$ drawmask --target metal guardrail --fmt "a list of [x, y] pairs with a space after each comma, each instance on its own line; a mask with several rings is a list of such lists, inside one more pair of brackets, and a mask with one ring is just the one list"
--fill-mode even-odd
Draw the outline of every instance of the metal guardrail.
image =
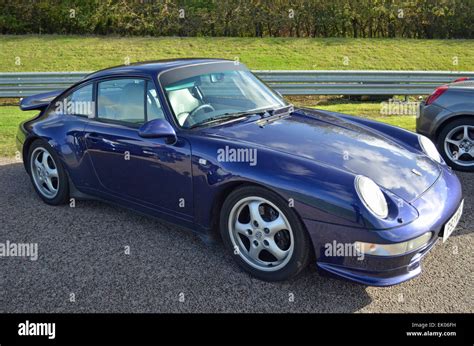
[[90, 72], [32, 72], [10, 73], [6, 73], [0, 72], [0, 97], [23, 97], [45, 92], [64, 89], [70, 86], [80, 80]]
[[284, 95], [428, 95], [437, 87], [443, 84], [449, 83], [460, 77], [467, 77], [474, 78], [474, 72], [427, 71], [372, 71], [368, 70], [362, 71], [255, 71], [260, 78]]
[[[284, 95], [424, 95], [429, 94], [440, 85], [451, 82], [460, 77], [469, 77], [474, 79], [474, 72], [426, 71], [322, 71], [315, 70], [307, 71], [298, 70], [286, 71], [267, 71], [262, 70], [253, 72], [272, 87]], [[81, 79], [90, 72], [24, 72], [20, 73], [0, 73], [0, 97], [22, 97], [60, 89], [64, 89]]]

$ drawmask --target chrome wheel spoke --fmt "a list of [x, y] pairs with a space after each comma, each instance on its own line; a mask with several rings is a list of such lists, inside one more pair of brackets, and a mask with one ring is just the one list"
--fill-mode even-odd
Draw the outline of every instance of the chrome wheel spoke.
[[50, 178], [46, 178], [48, 179], [45, 179], [45, 184], [46, 182], [47, 187], [51, 192], [55, 192], [56, 191], [56, 187], [55, 189], [51, 179]]
[[468, 126], [464, 126], [463, 129], [463, 138], [461, 139], [465, 139], [470, 140], [468, 130], [469, 132], [469, 128]]
[[[254, 226], [260, 227], [265, 223], [260, 213], [259, 208], [261, 204], [260, 202], [254, 201], [250, 203], [249, 203], [248, 207], [249, 207], [251, 222], [251, 224], [254, 224]], [[256, 222], [257, 224], [254, 223]]]
[[51, 156], [45, 151], [43, 151], [42, 160], [43, 167], [48, 167], [48, 158]]
[[267, 222], [264, 222], [264, 226], [263, 227], [267, 228], [269, 231], [268, 235], [274, 235], [280, 231], [286, 229], [286, 225], [285, 222], [281, 216], [280, 214], [275, 220]]
[[278, 247], [278, 246], [274, 240], [268, 240], [269, 244], [270, 245], [266, 248], [277, 260], [281, 260], [285, 258], [287, 254], [288, 250], [285, 251]]
[[474, 146], [472, 146], [468, 152], [465, 153], [468, 155], [473, 159], [474, 159]]
[[461, 141], [451, 139], [447, 138], [446, 141], [448, 143], [454, 145], [459, 148], [460, 144]]
[[250, 244], [250, 248], [248, 252], [249, 255], [252, 259], [256, 261], [260, 261], [259, 258], [260, 253], [262, 249], [260, 245], [256, 246], [255, 246], [252, 244]]
[[244, 235], [248, 237], [248, 234], [247, 230], [251, 228], [250, 224], [246, 224], [240, 223], [237, 219], [234, 226], [237, 233]]
[[55, 177], [53, 178], [58, 178], [58, 172], [56, 168], [52, 169], [48, 167], [46, 167], [46, 171], [49, 177], [51, 178]]

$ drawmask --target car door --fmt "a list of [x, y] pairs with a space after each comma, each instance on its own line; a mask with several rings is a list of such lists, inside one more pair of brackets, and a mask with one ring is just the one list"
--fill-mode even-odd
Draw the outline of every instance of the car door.
[[106, 194], [185, 219], [192, 219], [192, 182], [190, 148], [188, 141], [180, 139], [174, 144], [168, 144], [165, 139], [143, 138], [139, 136], [138, 129], [144, 122], [157, 118], [165, 118], [153, 82], [144, 78], [116, 78], [98, 81], [96, 85], [96, 116], [88, 122], [85, 131], [85, 138], [88, 154], [93, 165], [97, 179], [96, 189]]

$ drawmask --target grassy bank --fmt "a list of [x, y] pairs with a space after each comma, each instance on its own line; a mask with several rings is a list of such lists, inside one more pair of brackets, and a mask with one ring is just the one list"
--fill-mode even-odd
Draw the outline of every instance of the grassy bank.
[[161, 38], [141, 37], [126, 38], [120, 37], [95, 37], [48, 35], [34, 36], [0, 36], [0, 71], [6, 72], [37, 71], [89, 71], [123, 64], [128, 58], [130, 62], [181, 57], [215, 57], [233, 59], [238, 59], [253, 69], [294, 69], [298, 70], [313, 69], [329, 69], [352, 70], [363, 69], [386, 70], [474, 70], [474, 40], [421, 40], [399, 39], [347, 39], [249, 38], [181, 38], [165, 37]]

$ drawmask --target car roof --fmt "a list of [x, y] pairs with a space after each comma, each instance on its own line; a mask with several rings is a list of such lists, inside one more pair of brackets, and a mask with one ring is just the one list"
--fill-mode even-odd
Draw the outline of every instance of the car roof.
[[161, 72], [178, 67], [211, 63], [216, 62], [227, 62], [232, 61], [225, 59], [203, 58], [181, 58], [179, 59], [171, 59], [151, 61], [133, 63], [133, 64], [117, 66], [97, 71], [90, 74], [84, 77], [83, 81], [99, 77], [111, 76], [119, 74], [144, 74], [155, 75]]
[[449, 88], [452, 89], [461, 89], [470, 90], [474, 89], [474, 80], [470, 79], [471, 80], [467, 80], [453, 83], [449, 84]]

